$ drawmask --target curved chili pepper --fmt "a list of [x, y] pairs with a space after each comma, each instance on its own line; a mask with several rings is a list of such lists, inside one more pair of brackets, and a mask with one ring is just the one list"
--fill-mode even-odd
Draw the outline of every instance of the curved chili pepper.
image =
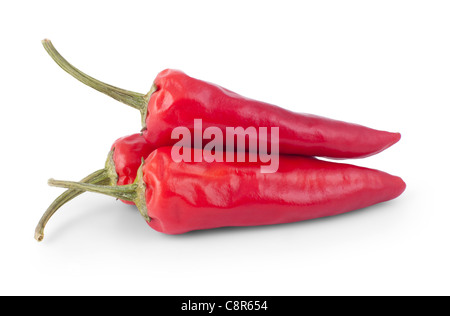
[[134, 202], [150, 226], [157, 231], [169, 234], [179, 234], [194, 230], [198, 230], [229, 226], [248, 226], [287, 223], [340, 214], [396, 198], [405, 190], [405, 184], [401, 178], [376, 170], [346, 164], [323, 161], [311, 157], [291, 156], [280, 156], [280, 167], [276, 173], [264, 174], [260, 173], [260, 163], [245, 162], [226, 162], [220, 163], [196, 162], [174, 162], [171, 156], [171, 147], [157, 148], [147, 158], [139, 170], [135, 183], [123, 186], [97, 185], [49, 179], [49, 185], [95, 192]]
[[[83, 183], [97, 184], [106, 185], [128, 185], [133, 183], [140, 165], [142, 157], [146, 157], [151, 153], [153, 149], [141, 134], [134, 134], [120, 138], [114, 142], [108, 155], [104, 168], [96, 171], [80, 181]], [[41, 218], [35, 230], [35, 240], [42, 241], [44, 237], [44, 229], [51, 216], [63, 205], [84, 192], [84, 190], [74, 189], [69, 189], [60, 195], [48, 208]], [[135, 204], [130, 200], [121, 200], [127, 204]]]
[[[279, 127], [279, 153], [334, 158], [360, 158], [370, 156], [382, 151], [399, 141], [401, 134], [377, 130], [363, 126], [313, 115], [292, 112], [277, 106], [247, 98], [217, 85], [190, 77], [180, 71], [168, 69], [163, 71], [158, 74], [149, 93], [142, 94], [121, 89], [101, 82], [85, 74], [71, 65], [58, 53], [49, 40], [44, 40], [43, 45], [52, 58], [67, 72], [80, 81], [95, 89], [139, 110], [141, 115], [144, 137], [155, 147], [174, 145], [178, 140], [171, 139], [171, 134], [174, 128], [181, 126], [188, 127], [192, 134], [194, 127], [194, 119], [201, 118], [203, 131], [210, 126], [219, 127], [225, 135], [227, 126], [248, 128], [246, 127]], [[151, 127], [151, 134], [147, 131], [146, 127]]]

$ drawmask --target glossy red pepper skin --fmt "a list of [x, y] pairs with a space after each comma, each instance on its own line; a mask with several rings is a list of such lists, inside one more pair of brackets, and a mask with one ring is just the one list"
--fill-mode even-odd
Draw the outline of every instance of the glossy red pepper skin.
[[[137, 172], [142, 162], [154, 149], [139, 132], [131, 135], [120, 138], [114, 142], [111, 148], [113, 152], [113, 159], [117, 178], [116, 185], [127, 185], [133, 183], [135, 180]], [[135, 204], [131, 201], [121, 200], [127, 204]]]
[[131, 185], [118, 187], [87, 185], [81, 183], [53, 180], [49, 180], [49, 185], [71, 188], [79, 188], [126, 199], [133, 200], [151, 228], [167, 234], [180, 234], [195, 230], [209, 229], [228, 226], [251, 226], [287, 223], [340, 214], [359, 209], [396, 198], [404, 191], [406, 186], [401, 178], [380, 171], [347, 164], [324, 161], [309, 157], [283, 155], [279, 157], [279, 170], [274, 173], [261, 173], [259, 162], [225, 162], [221, 163], [195, 162], [175, 162], [171, 156], [172, 147], [163, 147], [155, 150], [148, 156], [138, 174], [136, 182]]
[[401, 178], [376, 170], [345, 164], [323, 161], [313, 158], [294, 156], [280, 156], [280, 165], [277, 173], [261, 174], [259, 163], [241, 163], [173, 162], [169, 148], [158, 148], [147, 158], [143, 167], [143, 180], [146, 185], [146, 205], [150, 219], [149, 224], [155, 230], [169, 234], [181, 234], [189, 231], [228, 226], [249, 226], [288, 223], [344, 213], [396, 198], [404, 191], [406, 186]]
[[[112, 86], [89, 76], [74, 67], [58, 53], [49, 40], [43, 40], [43, 46], [59, 66], [78, 80], [95, 89], [140, 111], [144, 136], [150, 144], [156, 147], [171, 146], [178, 142], [178, 139], [172, 139], [171, 134], [175, 127], [188, 127], [192, 135], [194, 127], [194, 119], [202, 119], [203, 131], [209, 127], [219, 127], [225, 136], [225, 127], [254, 127], [279, 128], [279, 153], [334, 158], [338, 159], [367, 157], [379, 153], [399, 141], [401, 134], [378, 130], [363, 126], [309, 114], [296, 113], [271, 104], [251, 99], [214, 84], [193, 78], [178, 70], [166, 69], [157, 75], [150, 91], [145, 95]], [[268, 149], [271, 146], [269, 137]]]
[[113, 158], [118, 180], [117, 181], [117, 185], [125, 185], [133, 183], [136, 177], [136, 173], [144, 156], [144, 159], [152, 152], [154, 148], [148, 144], [144, 137], [139, 133], [138, 133], [122, 137], [116, 140], [111, 147], [111, 150], [114, 151]]
[[225, 136], [225, 127], [268, 127], [279, 127], [279, 153], [284, 154], [293, 154], [334, 158], [362, 158], [381, 152], [395, 143], [400, 139], [400, 134], [377, 130], [359, 125], [303, 113], [295, 113], [274, 105], [250, 99], [214, 84], [193, 78], [178, 70], [167, 69], [159, 73], [154, 81], [156, 91], [151, 94], [147, 108], [146, 126], [152, 131], [144, 130], [144, 137], [156, 147], [160, 147], [175, 144], [179, 139], [171, 139], [172, 130], [176, 127], [183, 126], [188, 127], [192, 134], [194, 129], [194, 119], [202, 119], [203, 130], [210, 126], [219, 127]]

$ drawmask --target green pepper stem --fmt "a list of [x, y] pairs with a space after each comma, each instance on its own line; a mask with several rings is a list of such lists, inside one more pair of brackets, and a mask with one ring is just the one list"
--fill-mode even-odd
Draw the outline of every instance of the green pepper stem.
[[134, 201], [136, 198], [136, 192], [137, 184], [121, 185], [122, 186], [114, 185], [98, 185], [90, 183], [67, 181], [57, 180], [53, 179], [49, 179], [47, 183], [51, 186], [60, 187], [70, 189], [80, 190], [98, 193], [114, 197], [118, 199], [129, 201]]
[[[58, 209], [63, 205], [78, 196], [84, 192], [84, 190], [72, 189], [68, 189], [54, 200], [54, 202], [50, 205], [46, 211], [42, 216], [35, 230], [35, 234], [34, 238], [38, 241], [42, 241], [44, 237], [44, 230], [46, 225], [49, 220]], [[107, 169], [101, 169], [94, 172], [81, 180], [81, 182], [85, 183], [98, 184], [105, 184], [110, 182], [110, 177], [108, 173]]]
[[133, 184], [125, 185], [98, 185], [89, 183], [66, 181], [61, 181], [52, 179], [48, 180], [48, 184], [52, 186], [61, 187], [76, 190], [88, 191], [102, 194], [114, 197], [118, 199], [134, 202], [141, 214], [148, 223], [151, 219], [148, 214], [146, 199], [146, 190], [147, 186], [143, 180], [143, 170], [144, 158], [142, 158], [142, 163], [137, 171], [136, 178]]
[[81, 82], [92, 88], [140, 111], [141, 115], [141, 120], [145, 128], [145, 120], [147, 113], [147, 108], [150, 96], [154, 92], [155, 88], [153, 86], [149, 93], [143, 94], [119, 88], [100, 81], [84, 73], [70, 64], [65, 58], [60, 55], [49, 39], [43, 39], [42, 43], [45, 49], [52, 58], [62, 69]]

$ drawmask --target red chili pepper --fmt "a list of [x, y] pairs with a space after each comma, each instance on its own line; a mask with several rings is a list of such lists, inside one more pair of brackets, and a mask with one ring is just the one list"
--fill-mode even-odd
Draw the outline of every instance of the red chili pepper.
[[[135, 181], [136, 175], [142, 161], [142, 157], [147, 157], [155, 147], [150, 146], [141, 134], [135, 134], [120, 138], [114, 142], [109, 153], [105, 164], [105, 168], [98, 170], [81, 180], [82, 183], [109, 185], [129, 185]], [[35, 231], [35, 240], [42, 241], [44, 237], [44, 229], [48, 221], [55, 212], [63, 205], [84, 192], [84, 190], [74, 189], [69, 189], [62, 194], [51, 204], [43, 215], [38, 224]], [[121, 200], [125, 203], [130, 204], [135, 204], [130, 200]]]
[[[194, 126], [194, 119], [201, 118], [203, 131], [209, 127], [219, 127], [225, 135], [225, 127], [256, 127], [279, 127], [279, 154], [294, 154], [335, 158], [357, 158], [366, 157], [381, 152], [400, 140], [400, 134], [372, 129], [364, 126], [307, 114], [292, 112], [277, 106], [243, 97], [233, 92], [216, 85], [190, 77], [180, 71], [167, 69], [158, 74], [150, 91], [146, 95], [121, 89], [101, 82], [83, 73], [71, 65], [58, 53], [49, 40], [44, 40], [43, 45], [52, 58], [66, 71], [77, 79], [91, 87], [141, 111], [144, 137], [155, 147], [169, 146], [177, 143], [179, 139], [172, 139], [171, 134], [174, 128], [181, 126], [187, 127], [193, 134]], [[151, 133], [145, 128], [151, 126]], [[267, 145], [271, 146], [270, 137]]]
[[405, 184], [401, 178], [376, 170], [346, 164], [322, 161], [315, 158], [296, 156], [280, 156], [280, 167], [276, 173], [261, 174], [259, 162], [227, 162], [219, 163], [197, 162], [174, 162], [171, 156], [171, 147], [157, 148], [147, 158], [139, 170], [135, 183], [123, 186], [97, 185], [49, 179], [49, 185], [78, 190], [92, 191], [135, 202], [141, 213], [151, 227], [157, 231], [169, 234], [181, 234], [189, 231], [229, 226], [248, 226], [287, 223], [340, 214], [396, 198], [405, 190]]

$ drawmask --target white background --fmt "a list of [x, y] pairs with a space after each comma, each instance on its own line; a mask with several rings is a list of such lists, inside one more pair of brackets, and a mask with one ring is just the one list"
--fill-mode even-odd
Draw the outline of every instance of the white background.
[[[1, 107], [1, 164], [0, 295], [430, 295], [449, 295], [450, 237], [449, 176], [450, 38], [450, 3], [446, 1], [181, 1], [3, 1], [0, 5], [1, 48], [0, 53]], [[43, 38], [50, 38], [59, 52], [77, 67], [94, 77], [120, 87], [146, 93], [157, 73], [166, 68], [180, 69], [192, 76], [222, 85], [245, 96], [279, 105], [292, 110], [325, 116], [403, 134], [400, 142], [375, 157], [348, 162], [385, 171], [402, 177], [408, 186], [404, 194], [396, 200], [340, 216], [284, 225], [247, 228], [226, 228], [174, 236], [164, 235], [149, 228], [135, 209], [111, 198], [87, 193], [64, 206], [48, 223], [45, 240], [40, 244], [33, 239], [35, 225], [46, 208], [64, 190], [47, 186], [47, 178], [78, 180], [93, 171], [102, 168], [111, 144], [119, 137], [139, 131], [140, 117], [138, 112], [85, 86], [68, 75], [53, 62], [40, 44]]]

